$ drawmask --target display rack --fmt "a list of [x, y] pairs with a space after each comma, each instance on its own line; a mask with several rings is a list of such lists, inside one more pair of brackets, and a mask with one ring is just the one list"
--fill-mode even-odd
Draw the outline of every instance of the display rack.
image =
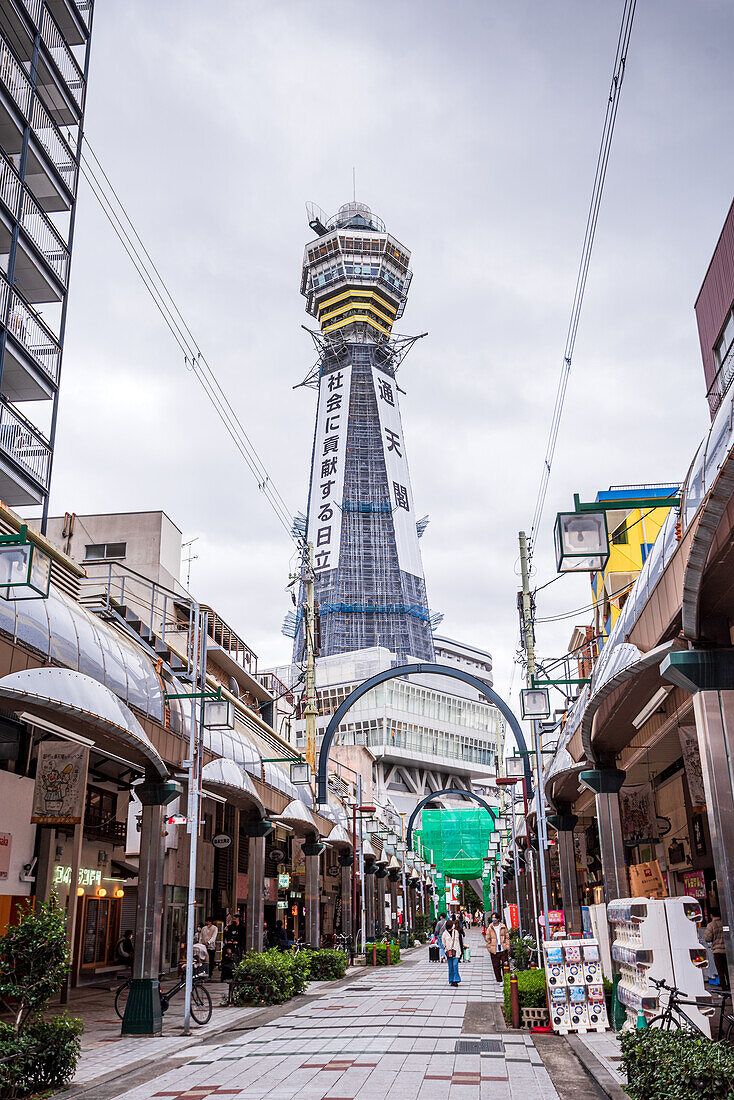
[[661, 1011], [665, 1003], [665, 994], [662, 1005], [659, 992], [650, 979], [663, 980], [683, 991], [686, 999], [695, 1003], [685, 1006], [686, 1013], [708, 1036], [711, 1031], [706, 1009], [712, 1005], [704, 986], [702, 970], [707, 961], [707, 952], [697, 939], [696, 926], [703, 919], [699, 902], [689, 896], [661, 899], [629, 898], [612, 901], [608, 908], [608, 919], [614, 930], [612, 957], [620, 972], [617, 995], [626, 1012], [626, 1028], [635, 1028], [641, 1011], [648, 1021]]
[[561, 1035], [571, 1032], [604, 1031], [609, 1027], [605, 1001], [602, 971], [598, 940], [557, 940], [544, 942], [545, 970], [552, 1028]]

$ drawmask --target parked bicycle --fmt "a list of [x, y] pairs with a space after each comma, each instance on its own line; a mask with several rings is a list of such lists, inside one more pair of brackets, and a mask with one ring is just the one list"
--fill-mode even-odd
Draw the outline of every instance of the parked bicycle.
[[655, 1028], [665, 1030], [676, 1030], [682, 1028], [709, 1038], [708, 1034], [687, 1014], [681, 1006], [695, 1007], [705, 1015], [713, 1015], [714, 1011], [713, 1006], [700, 1005], [697, 1001], [686, 999], [683, 991], [674, 986], [668, 985], [664, 979], [658, 980], [650, 977], [650, 981], [657, 989], [666, 991], [668, 995], [668, 1000], [662, 1013], [652, 1018], [647, 1025], [649, 1029]]
[[[212, 1013], [212, 1002], [210, 994], [205, 984], [205, 975], [194, 975], [191, 996], [191, 1017], [198, 1025], [204, 1025], [210, 1020]], [[159, 992], [162, 1015], [166, 1012], [172, 998], [185, 988], [185, 972], [171, 988], [164, 990], [161, 984], [164, 978], [163, 974], [159, 974]], [[131, 979], [129, 978], [117, 989], [114, 1005], [116, 1013], [120, 1019], [123, 1019], [131, 985]]]

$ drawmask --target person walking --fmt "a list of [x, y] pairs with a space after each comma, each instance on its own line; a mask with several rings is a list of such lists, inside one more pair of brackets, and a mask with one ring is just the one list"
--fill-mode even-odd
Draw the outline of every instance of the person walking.
[[446, 926], [446, 912], [440, 912], [438, 920], [435, 925], [434, 930], [438, 944], [440, 961], [446, 961], [446, 956], [442, 936]]
[[212, 978], [215, 963], [216, 953], [216, 943], [218, 930], [211, 917], [208, 917], [207, 922], [203, 925], [199, 935], [199, 942], [205, 946], [208, 954], [209, 966], [209, 978]]
[[459, 971], [459, 959], [463, 950], [463, 942], [456, 923], [449, 919], [446, 923], [441, 937], [448, 962], [448, 974], [449, 984], [453, 987], [457, 987], [461, 981]]
[[508, 957], [510, 943], [509, 932], [505, 924], [501, 920], [495, 911], [490, 924], [487, 929], [485, 938], [488, 950], [490, 954], [495, 976], [498, 983], [503, 981], [503, 968]]
[[711, 919], [704, 932], [705, 942], [710, 943], [715, 966], [719, 977], [719, 987], [721, 991], [730, 991], [730, 983], [725, 944], [723, 933], [723, 926], [719, 909], [711, 907]]

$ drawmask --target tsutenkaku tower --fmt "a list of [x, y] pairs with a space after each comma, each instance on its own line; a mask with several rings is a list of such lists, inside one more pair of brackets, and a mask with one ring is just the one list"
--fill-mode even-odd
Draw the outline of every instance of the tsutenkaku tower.
[[[301, 289], [306, 299], [306, 309], [320, 325], [319, 361], [307, 381], [319, 389], [307, 519], [308, 540], [314, 545], [315, 593], [320, 612], [322, 657], [380, 645], [403, 657], [433, 660], [434, 648], [399, 401], [395, 372], [406, 342], [392, 337], [393, 325], [403, 314], [411, 278], [410, 255], [365, 204], [351, 201], [330, 219], [310, 209], [310, 226], [319, 236], [305, 248]], [[293, 660], [300, 660], [303, 648], [302, 630], [297, 630]]]

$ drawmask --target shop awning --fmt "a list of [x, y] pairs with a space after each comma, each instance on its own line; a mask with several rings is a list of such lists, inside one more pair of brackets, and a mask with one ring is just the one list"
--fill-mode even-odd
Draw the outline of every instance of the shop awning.
[[327, 838], [330, 845], [338, 849], [352, 849], [352, 842], [347, 832], [341, 824], [335, 824]]
[[242, 764], [230, 759], [220, 758], [207, 763], [202, 770], [202, 781], [206, 787], [226, 797], [228, 802], [241, 808], [255, 808], [261, 818], [265, 816], [265, 808], [259, 797], [250, 777]]
[[28, 718], [31, 723], [34, 717], [92, 741], [96, 747], [164, 777], [169, 774], [166, 766], [135, 716], [113, 691], [87, 675], [63, 668], [46, 667], [15, 672], [0, 679], [0, 701], [4, 707]]
[[297, 798], [289, 803], [280, 815], [275, 815], [272, 819], [291, 828], [296, 835], [303, 836], [319, 835], [319, 828], [308, 807]]

